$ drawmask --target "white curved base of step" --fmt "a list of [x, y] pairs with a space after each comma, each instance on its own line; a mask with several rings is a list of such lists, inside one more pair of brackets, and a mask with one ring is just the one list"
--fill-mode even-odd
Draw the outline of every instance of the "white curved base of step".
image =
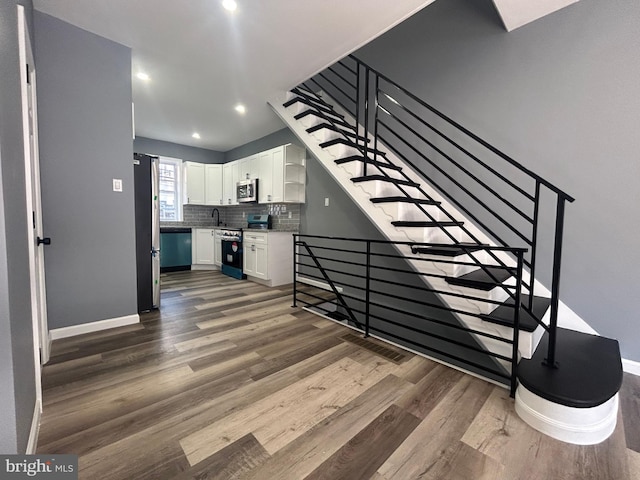
[[618, 394], [614, 395], [611, 399], [600, 405], [590, 408], [575, 408], [551, 402], [536, 395], [520, 384], [516, 389], [515, 402], [515, 409], [520, 418], [535, 429], [549, 436], [567, 443], [582, 445], [598, 444], [605, 440], [612, 434], [616, 427], [618, 407]]

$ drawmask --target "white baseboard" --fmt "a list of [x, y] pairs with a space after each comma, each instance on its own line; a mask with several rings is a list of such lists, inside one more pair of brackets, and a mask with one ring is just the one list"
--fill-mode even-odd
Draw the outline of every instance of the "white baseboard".
[[36, 399], [35, 405], [30, 432], [26, 449], [26, 455], [31, 455], [36, 453], [37, 444], [41, 417], [41, 407], [40, 400]]
[[640, 376], [640, 362], [638, 362], [626, 359], [622, 359], [623, 370], [628, 373], [638, 376]]
[[109, 329], [139, 323], [140, 319], [138, 314], [123, 316], [79, 325], [77, 325], [50, 330], [50, 337], [52, 340], [70, 337]]

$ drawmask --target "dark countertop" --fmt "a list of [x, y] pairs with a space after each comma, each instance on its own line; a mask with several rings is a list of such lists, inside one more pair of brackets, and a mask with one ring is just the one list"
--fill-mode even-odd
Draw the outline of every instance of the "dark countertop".
[[161, 225], [160, 229], [160, 233], [191, 233], [193, 228], [189, 227], [162, 227]]

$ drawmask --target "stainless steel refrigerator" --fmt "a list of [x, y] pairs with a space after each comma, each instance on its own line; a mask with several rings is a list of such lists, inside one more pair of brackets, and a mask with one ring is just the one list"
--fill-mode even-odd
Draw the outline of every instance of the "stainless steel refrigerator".
[[138, 306], [138, 312], [144, 312], [160, 307], [160, 240], [159, 217], [159, 161], [158, 157], [134, 153], [134, 184], [136, 239], [137, 292]]

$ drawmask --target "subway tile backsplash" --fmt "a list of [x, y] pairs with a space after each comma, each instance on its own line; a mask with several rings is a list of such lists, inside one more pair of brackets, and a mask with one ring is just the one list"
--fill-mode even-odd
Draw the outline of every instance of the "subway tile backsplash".
[[172, 226], [181, 227], [209, 227], [214, 225], [214, 220], [212, 217], [213, 208], [217, 208], [220, 213], [220, 219], [223, 225], [238, 227], [246, 227], [247, 221], [246, 216], [252, 214], [268, 214], [272, 215], [272, 225], [274, 230], [285, 231], [298, 231], [300, 224], [300, 204], [251, 204], [249, 205], [225, 206], [216, 206], [184, 205], [183, 210], [183, 222], [161, 222], [161, 227], [168, 227]]

